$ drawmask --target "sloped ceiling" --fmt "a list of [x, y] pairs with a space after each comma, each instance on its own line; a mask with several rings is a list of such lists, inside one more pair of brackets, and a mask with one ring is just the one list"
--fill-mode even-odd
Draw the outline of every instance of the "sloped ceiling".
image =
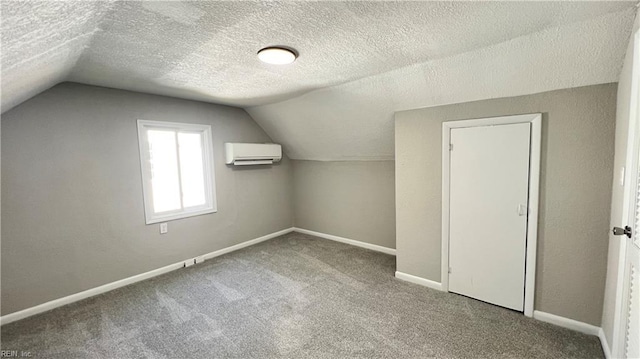
[[[393, 158], [393, 111], [487, 98], [519, 95], [555, 89], [616, 81], [635, 14], [634, 2], [217, 2], [129, 2], [1, 1], [2, 112], [63, 80], [245, 107], [259, 124], [294, 158], [326, 160]], [[286, 45], [296, 48], [301, 55], [294, 64], [282, 67], [261, 64], [254, 53], [267, 45]]]
[[76, 62], [97, 31], [101, 19], [114, 3], [106, 1], [94, 2], [32, 1], [25, 2], [15, 1], [0, 1], [0, 23], [1, 91], [1, 106], [3, 112], [47, 89], [54, 85], [67, 79]]
[[295, 159], [322, 160], [371, 160], [394, 159], [394, 115], [396, 111], [493, 98], [507, 97], [617, 81], [634, 16], [634, 10], [607, 15], [587, 21], [548, 29], [480, 49], [441, 59], [419, 63], [385, 73], [314, 91], [283, 102], [246, 109], [275, 141], [284, 144], [288, 156]]

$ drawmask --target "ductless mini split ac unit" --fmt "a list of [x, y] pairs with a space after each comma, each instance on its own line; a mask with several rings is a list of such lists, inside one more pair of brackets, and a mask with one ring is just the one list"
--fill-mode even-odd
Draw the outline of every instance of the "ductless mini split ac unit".
[[240, 143], [225, 143], [225, 150], [226, 164], [241, 165], [266, 165], [278, 162], [282, 159], [282, 150], [281, 145], [277, 144]]

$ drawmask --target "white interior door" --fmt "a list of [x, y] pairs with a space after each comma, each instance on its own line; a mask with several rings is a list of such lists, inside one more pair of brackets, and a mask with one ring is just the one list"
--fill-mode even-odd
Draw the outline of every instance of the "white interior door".
[[531, 123], [518, 123], [504, 125], [462, 128], [453, 128], [450, 135], [452, 147], [450, 154], [449, 261], [449, 291], [461, 294], [522, 312], [524, 304], [528, 194], [529, 182]]
[[617, 282], [621, 301], [620, 312], [614, 324], [618, 327], [616, 331], [620, 335], [614, 335], [615, 344], [613, 356], [628, 358], [640, 358], [640, 98], [640, 32], [636, 32], [634, 36], [634, 55], [633, 66], [629, 129], [629, 136], [627, 152], [627, 157], [630, 161], [630, 175], [625, 188], [625, 202], [629, 204], [626, 217], [629, 224], [624, 228], [618, 228], [617, 234], [614, 228], [614, 233], [619, 235], [622, 242], [620, 255], [622, 279]]
[[617, 352], [616, 356], [624, 358], [640, 358], [640, 235], [640, 118], [631, 122], [635, 135], [629, 145], [629, 150], [628, 154], [632, 159], [630, 182], [627, 188], [627, 193], [629, 206], [627, 216], [629, 225], [624, 228], [614, 227], [614, 234], [620, 236], [621, 244], [621, 269], [622, 277], [620, 282], [621, 290], [621, 299], [620, 314], [616, 324], [619, 328], [617, 332], [621, 333], [618, 338]]
[[633, 214], [630, 218], [634, 218], [634, 225], [631, 238], [625, 238], [626, 244], [626, 248], [624, 262], [623, 287], [621, 324], [622, 328], [621, 332], [623, 342], [621, 346], [624, 358], [640, 358], [640, 239], [638, 235], [640, 228], [640, 181], [638, 181], [640, 174], [636, 172], [635, 210]]

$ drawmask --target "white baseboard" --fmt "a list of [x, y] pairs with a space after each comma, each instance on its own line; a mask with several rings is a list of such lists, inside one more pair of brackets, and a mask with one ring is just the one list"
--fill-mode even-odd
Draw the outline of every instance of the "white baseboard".
[[294, 227], [293, 231], [314, 236], [331, 240], [343, 243], [384, 253], [396, 256], [396, 250], [391, 248], [381, 246], [364, 242], [346, 238], [314, 231]]
[[606, 359], [612, 358], [610, 347], [602, 328], [586, 323], [540, 311], [533, 311], [533, 318], [542, 321], [562, 327], [580, 332], [585, 334], [597, 336], [599, 339]]
[[38, 314], [94, 296], [147, 279], [161, 275], [184, 267], [184, 261], [173, 264], [150, 271], [113, 282], [64, 297], [60, 298], [32, 307], [8, 314], [0, 317], [0, 325], [3, 325], [32, 316]]
[[437, 290], [442, 291], [442, 283], [433, 281], [419, 277], [402, 272], [396, 271], [395, 273], [395, 277], [402, 280]]
[[608, 359], [612, 358], [611, 354], [611, 350], [603, 330], [602, 328], [599, 328], [598, 334], [604, 354], [605, 354], [605, 358]]
[[533, 314], [533, 318], [538, 320], [583, 333], [590, 335], [599, 336], [601, 328], [590, 324], [578, 321], [571, 319], [548, 313], [534, 310]]
[[293, 227], [279, 231], [257, 238], [250, 240], [228, 247], [212, 252], [208, 253], [204, 255], [205, 260], [209, 259], [226, 254], [258, 243], [280, 236], [294, 231]]
[[[0, 326], [38, 314], [69, 304], [119, 288], [173, 271], [184, 267], [185, 259], [183, 261], [130, 277], [87, 290], [51, 301], [29, 308], [0, 317]], [[206, 260], [262, 242], [282, 235], [292, 232], [294, 228], [289, 228], [276, 232], [216, 251], [203, 255]]]

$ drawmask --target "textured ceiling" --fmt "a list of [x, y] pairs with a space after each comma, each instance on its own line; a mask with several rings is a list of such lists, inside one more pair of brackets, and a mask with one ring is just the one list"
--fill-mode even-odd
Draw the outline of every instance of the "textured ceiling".
[[617, 82], [634, 18], [635, 8], [618, 13], [608, 14], [591, 20], [548, 29], [476, 50], [445, 58], [416, 64], [381, 74], [318, 90], [278, 103], [248, 108], [247, 110], [275, 141], [284, 144], [287, 155], [295, 159], [320, 160], [369, 160], [390, 159], [394, 158], [394, 115], [396, 111], [493, 98], [508, 97], [603, 83]]
[[0, 4], [1, 83], [2, 91], [1, 105], [3, 112], [50, 87], [67, 79], [76, 62], [98, 29], [99, 23], [112, 4], [108, 2], [81, 2], [35, 1], [23, 2], [2, 0]]
[[[635, 11], [631, 2], [193, 2], [129, 2], [1, 1], [2, 112], [49, 87], [64, 80], [246, 107], [255, 119], [293, 158], [312, 159], [388, 158], [393, 155], [393, 114], [395, 110], [616, 81]], [[260, 63], [254, 53], [263, 46], [288, 45], [298, 49], [301, 57], [292, 65], [280, 67]]]

